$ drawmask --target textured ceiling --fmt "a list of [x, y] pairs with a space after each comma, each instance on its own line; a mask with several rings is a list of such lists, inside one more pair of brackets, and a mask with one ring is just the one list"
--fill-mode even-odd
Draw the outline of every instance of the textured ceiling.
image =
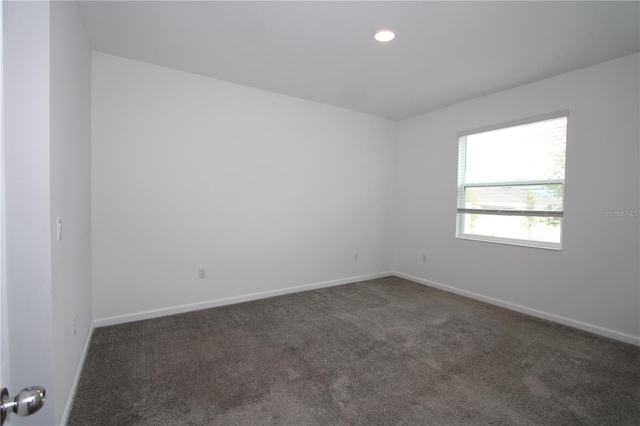
[[[288, 2], [87, 1], [79, 4], [93, 49], [104, 52], [214, 78], [397, 120], [420, 114], [465, 100], [517, 86], [640, 51], [640, 2], [437, 2], [367, 1], [345, 2], [316, 1]], [[374, 31], [382, 27], [396, 30], [397, 38], [387, 45], [373, 41]]]

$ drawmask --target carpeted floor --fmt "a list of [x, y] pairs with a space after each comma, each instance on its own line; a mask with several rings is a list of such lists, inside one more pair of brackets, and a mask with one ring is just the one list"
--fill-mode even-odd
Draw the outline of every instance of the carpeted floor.
[[640, 425], [640, 348], [536, 319], [400, 279], [391, 277], [155, 319], [95, 329], [68, 426], [184, 425], [325, 425]]

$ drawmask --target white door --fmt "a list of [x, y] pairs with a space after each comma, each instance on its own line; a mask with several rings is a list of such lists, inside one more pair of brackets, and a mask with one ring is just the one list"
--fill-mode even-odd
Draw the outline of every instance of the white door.
[[[4, 387], [10, 385], [10, 344], [8, 298], [7, 261], [7, 236], [5, 222], [6, 218], [5, 187], [5, 105], [4, 64], [5, 29], [4, 24], [4, 1], [0, 1], [0, 388], [2, 392], [0, 396], [1, 420], [4, 425], [9, 425], [11, 416], [15, 415], [26, 416], [38, 411], [44, 403], [44, 388], [33, 386], [28, 389], [14, 388], [9, 390]], [[25, 383], [20, 386], [29, 385]]]
[[3, 61], [4, 32], [3, 27], [3, 2], [0, 1], [0, 92], [3, 96], [0, 96], [0, 196], [0, 386], [4, 386], [5, 382], [8, 378], [8, 339], [6, 315], [7, 291], [6, 286], [5, 263], [5, 238], [4, 191], [4, 161], [3, 157], [4, 149], [4, 110]]

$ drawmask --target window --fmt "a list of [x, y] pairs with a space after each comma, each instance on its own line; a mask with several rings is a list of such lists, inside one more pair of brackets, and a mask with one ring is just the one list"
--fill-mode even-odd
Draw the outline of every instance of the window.
[[558, 113], [505, 125], [459, 133], [457, 216], [457, 238], [557, 249], [561, 249], [562, 235], [566, 141], [568, 112]]

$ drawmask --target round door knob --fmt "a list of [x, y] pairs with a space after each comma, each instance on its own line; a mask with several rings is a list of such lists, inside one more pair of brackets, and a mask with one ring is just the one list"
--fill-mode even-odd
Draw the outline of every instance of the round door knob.
[[14, 398], [10, 398], [7, 388], [3, 388], [0, 393], [1, 404], [0, 405], [0, 424], [3, 424], [6, 418], [8, 411], [12, 411], [19, 416], [27, 416], [36, 412], [44, 405], [45, 399], [45, 389], [40, 386], [31, 386], [20, 391]]
[[44, 405], [45, 397], [45, 389], [40, 386], [30, 386], [32, 387], [21, 390], [15, 398], [16, 405], [14, 406], [13, 411], [20, 416], [27, 416], [39, 410]]

